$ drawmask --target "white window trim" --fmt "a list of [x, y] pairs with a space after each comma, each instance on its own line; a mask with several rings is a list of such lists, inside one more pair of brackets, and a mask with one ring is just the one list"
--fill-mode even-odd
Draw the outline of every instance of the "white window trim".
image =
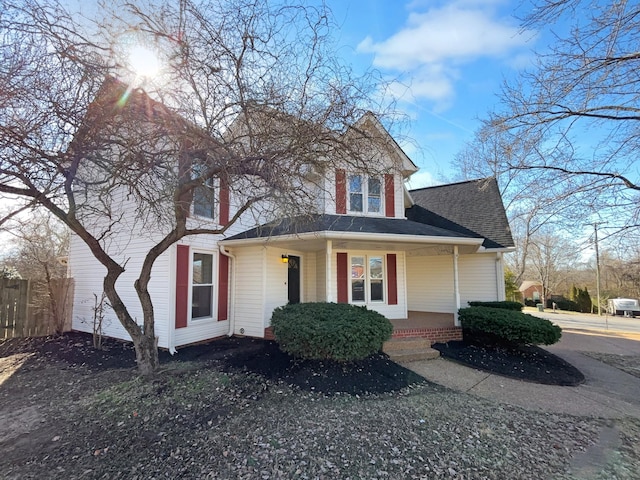
[[[374, 216], [385, 216], [385, 188], [384, 177], [379, 175], [368, 175], [360, 173], [350, 172], [352, 173], [347, 173], [346, 178], [347, 187], [346, 191], [347, 199], [347, 210], [348, 214]], [[362, 178], [362, 185], [363, 207], [362, 211], [351, 210], [351, 190], [350, 177], [358, 175]], [[380, 183], [380, 208], [378, 212], [369, 212], [368, 206], [369, 204], [369, 179], [377, 179]]]
[[[387, 286], [388, 282], [387, 271], [387, 253], [359, 253], [349, 253], [348, 258], [349, 278], [348, 293], [349, 303], [355, 305], [387, 305], [388, 300], [387, 295]], [[364, 284], [365, 282], [365, 301], [355, 301], [354, 302], [352, 292], [353, 277], [351, 276], [352, 262], [352, 257], [364, 257], [365, 271]], [[371, 301], [371, 296], [370, 257], [382, 257], [382, 266], [383, 270], [382, 281], [382, 300]]]
[[[217, 276], [218, 266], [216, 252], [211, 250], [191, 248], [190, 251], [189, 274], [188, 307], [188, 324], [201, 324], [207, 322], [212, 322], [216, 321], [217, 298], [218, 292]], [[196, 254], [204, 254], [212, 256], [212, 277], [211, 310], [211, 315], [206, 317], [201, 317], [193, 318], [193, 278], [193, 271], [194, 255]]]

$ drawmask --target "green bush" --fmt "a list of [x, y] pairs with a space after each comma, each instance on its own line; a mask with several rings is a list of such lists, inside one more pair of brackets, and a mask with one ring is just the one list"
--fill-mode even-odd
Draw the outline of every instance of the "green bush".
[[475, 340], [484, 343], [492, 343], [514, 345], [550, 345], [558, 342], [561, 336], [561, 328], [547, 320], [519, 312], [486, 307], [471, 307], [459, 309], [459, 316], [463, 329], [464, 340]]
[[346, 304], [324, 303], [302, 303], [300, 304], [291, 304], [275, 309], [272, 315], [271, 323], [276, 341], [279, 345], [280, 349], [294, 356], [307, 359], [331, 359], [339, 361], [350, 361], [365, 358], [381, 349], [383, 343], [391, 337], [393, 328], [391, 322], [381, 314], [362, 307]]
[[519, 302], [509, 301], [470, 301], [468, 303], [470, 307], [484, 307], [497, 308], [506, 310], [517, 311], [521, 311], [523, 307], [523, 304]]

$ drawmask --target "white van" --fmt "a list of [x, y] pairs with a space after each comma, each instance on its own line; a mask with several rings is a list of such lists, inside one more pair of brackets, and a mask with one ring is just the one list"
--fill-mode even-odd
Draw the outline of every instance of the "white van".
[[640, 315], [640, 305], [637, 299], [616, 298], [614, 299], [608, 299], [608, 306], [607, 310], [610, 315], [620, 315], [624, 316], [633, 317]]

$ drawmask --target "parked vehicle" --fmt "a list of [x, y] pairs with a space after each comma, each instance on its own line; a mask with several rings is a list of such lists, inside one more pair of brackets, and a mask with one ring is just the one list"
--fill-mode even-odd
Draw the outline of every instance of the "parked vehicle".
[[608, 305], [607, 310], [610, 315], [618, 315], [630, 317], [640, 316], [640, 305], [638, 299], [617, 298], [613, 299], [608, 299]]

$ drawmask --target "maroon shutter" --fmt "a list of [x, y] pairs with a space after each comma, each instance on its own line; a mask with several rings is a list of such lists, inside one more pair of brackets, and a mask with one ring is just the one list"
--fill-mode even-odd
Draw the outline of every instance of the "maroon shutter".
[[337, 303], [348, 303], [348, 258], [347, 253], [337, 253]]
[[397, 267], [396, 254], [387, 254], [387, 271], [388, 291], [387, 296], [389, 305], [398, 305], [397, 280]]
[[385, 194], [385, 217], [395, 217], [395, 200], [394, 177], [392, 174], [384, 174]]
[[228, 310], [229, 288], [229, 258], [221, 253], [219, 253], [218, 276], [218, 313], [217, 315], [218, 321], [228, 320]]
[[346, 214], [347, 204], [346, 177], [346, 172], [342, 169], [337, 169], [336, 172], [336, 214]]
[[176, 265], [175, 316], [175, 328], [183, 328], [187, 326], [188, 314], [189, 282], [189, 269], [190, 257], [189, 246], [185, 245], [177, 245]]
[[230, 196], [228, 183], [225, 178], [221, 178], [220, 182], [219, 203], [219, 225], [226, 226], [229, 222], [230, 214]]

